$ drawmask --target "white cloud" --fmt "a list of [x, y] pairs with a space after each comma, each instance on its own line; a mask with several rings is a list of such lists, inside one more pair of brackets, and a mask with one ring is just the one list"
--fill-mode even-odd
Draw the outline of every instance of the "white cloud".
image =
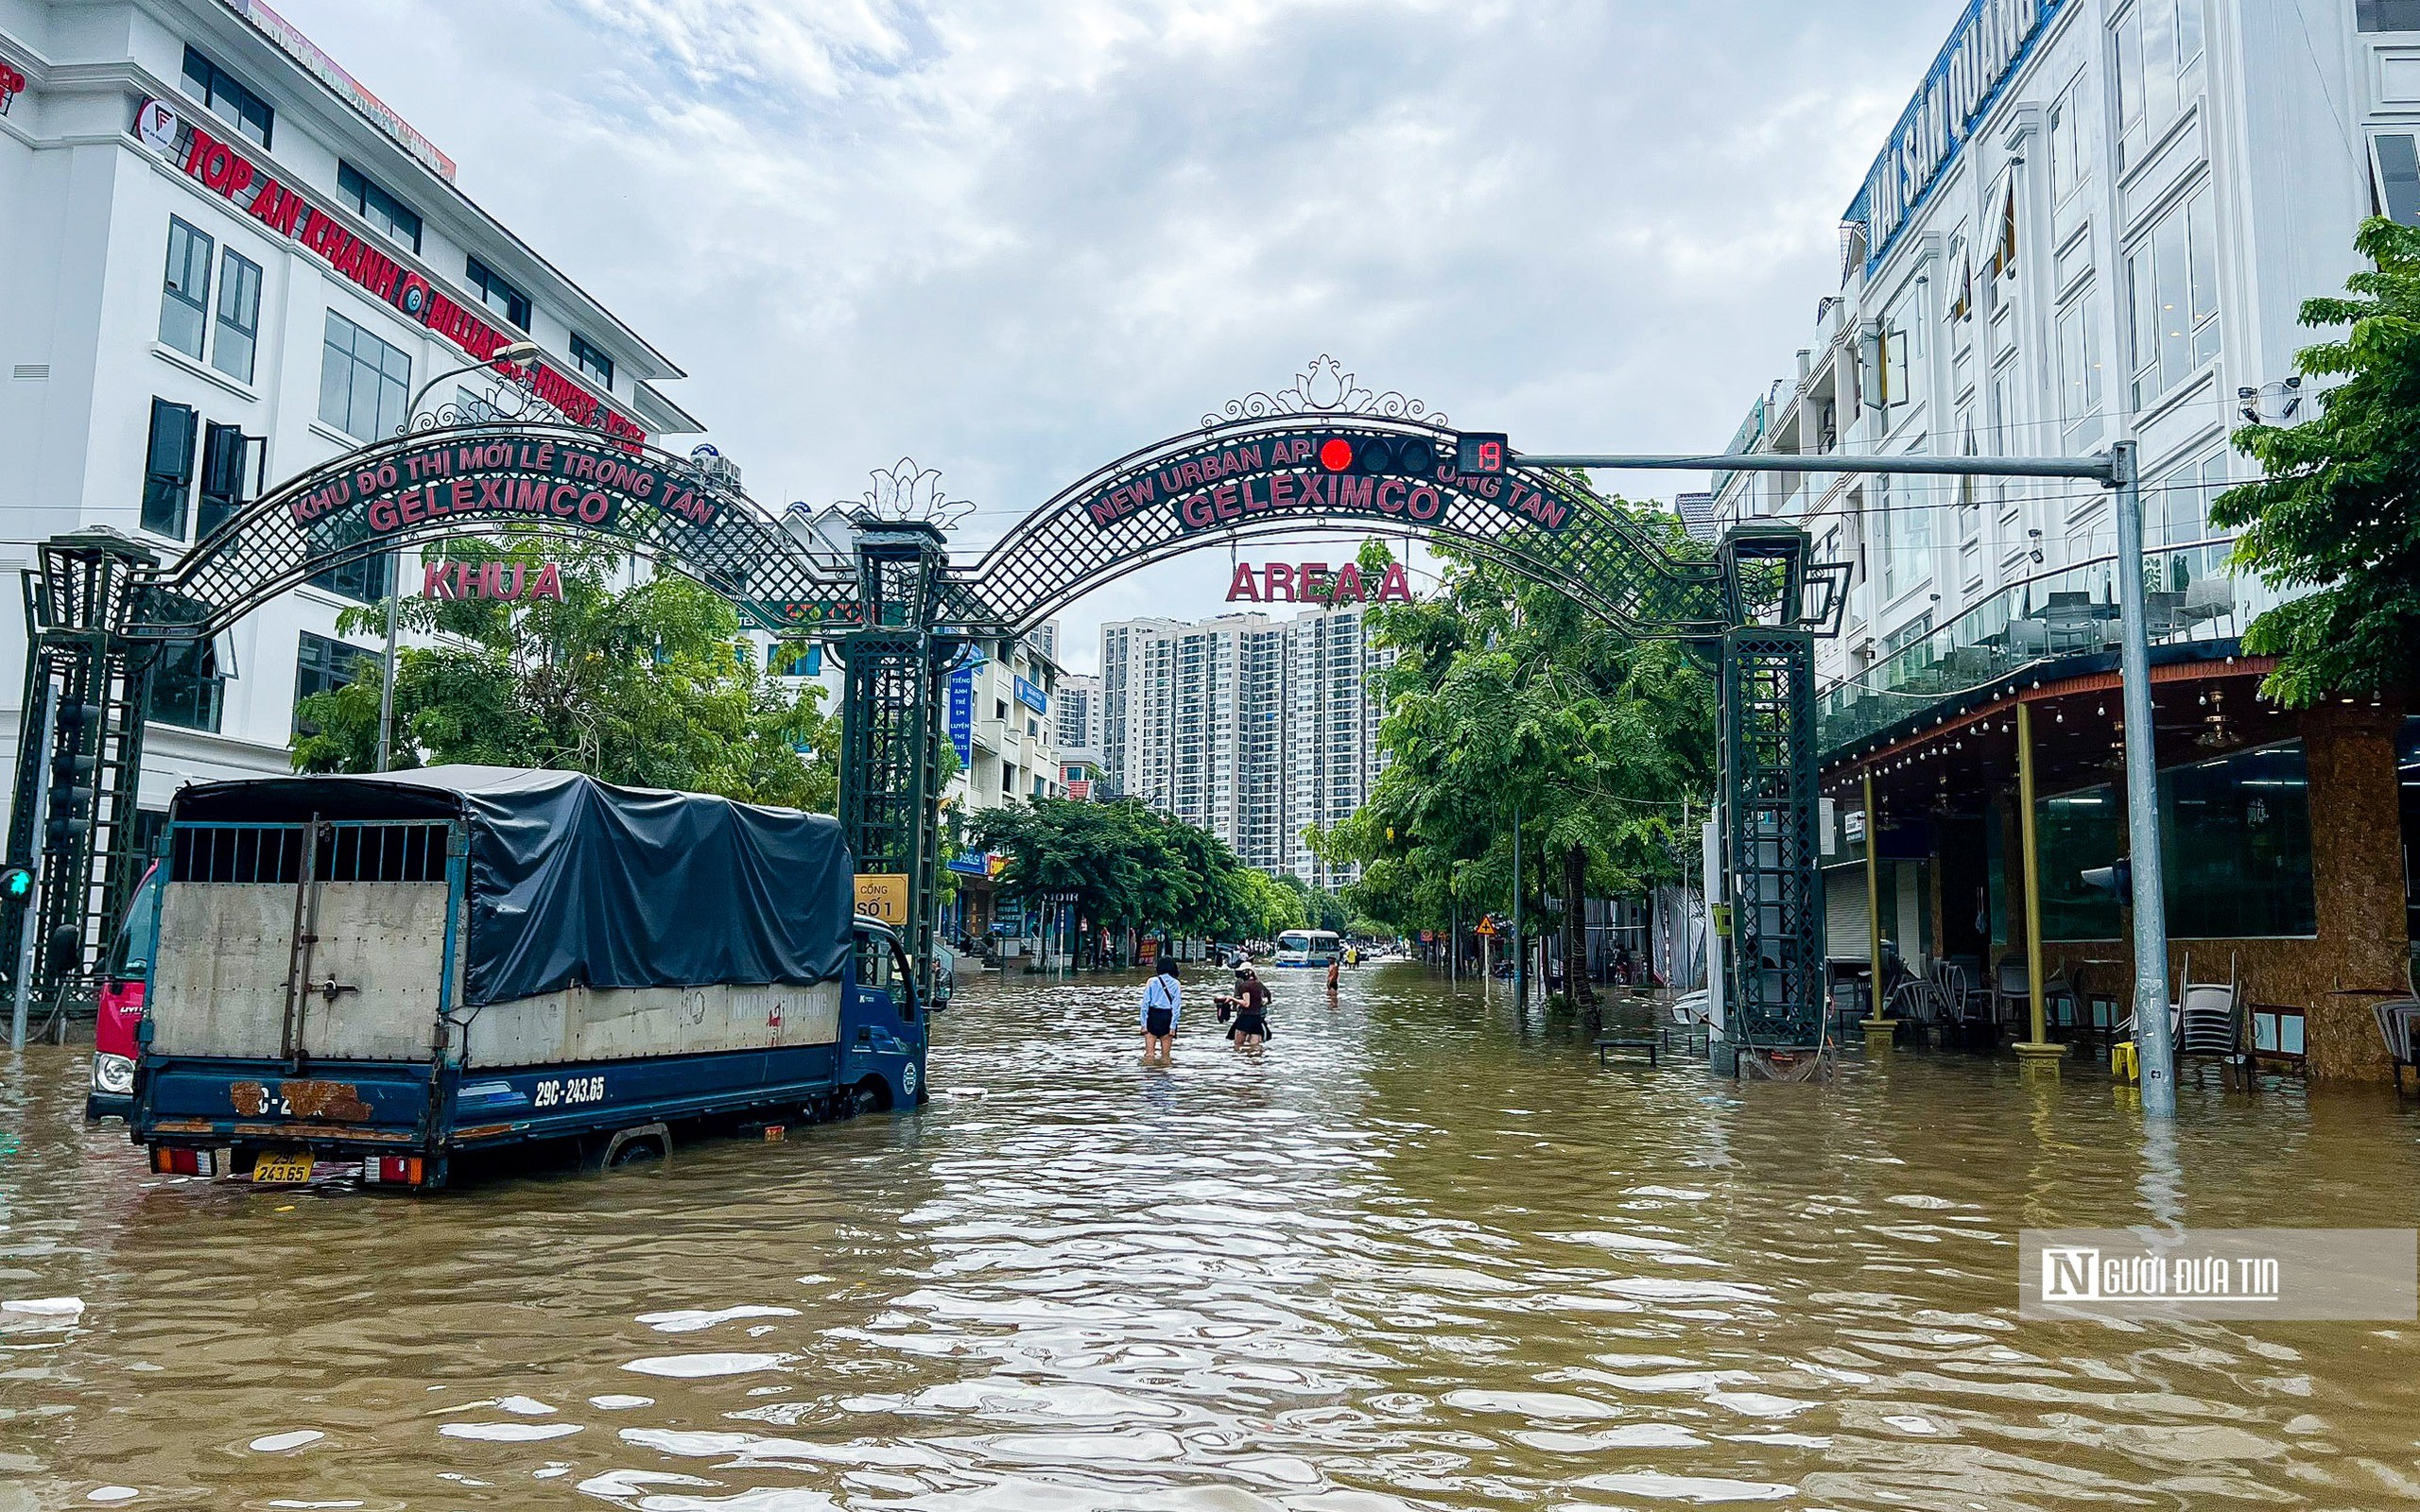
[[[393, 0], [280, 0], [285, 13], [460, 162], [463, 186], [692, 372], [675, 390], [768, 502], [855, 496], [867, 471], [909, 453], [981, 506], [969, 535], [983, 539], [1089, 470], [1332, 351], [1379, 387], [1396, 387], [1534, 447], [1710, 448], [1809, 335], [1814, 301], [1834, 285], [1838, 215], [1959, 9], [1954, 0], [501, 0], [438, 8]], [[1213, 551], [1112, 586], [1067, 617], [1078, 662], [1102, 616], [1218, 609], [1227, 555]]]

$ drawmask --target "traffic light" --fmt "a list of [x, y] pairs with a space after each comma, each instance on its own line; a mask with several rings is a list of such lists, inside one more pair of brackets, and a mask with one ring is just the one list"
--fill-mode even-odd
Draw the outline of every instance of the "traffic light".
[[1460, 474], [1483, 476], [1502, 474], [1510, 463], [1512, 454], [1508, 436], [1502, 433], [1459, 433], [1457, 437], [1455, 468]]
[[1320, 467], [1327, 472], [1361, 476], [1435, 476], [1439, 458], [1435, 443], [1420, 436], [1369, 435], [1351, 437], [1331, 437], [1321, 441], [1315, 455]]
[[0, 869], [0, 903], [26, 902], [32, 897], [35, 885], [35, 874], [28, 867], [9, 866]]
[[[51, 782], [47, 797], [47, 849], [58, 853], [73, 850], [91, 830], [96, 795], [94, 783], [95, 758], [70, 749], [55, 755], [51, 765]], [[85, 724], [97, 720], [98, 710], [85, 703], [61, 706], [58, 714], [62, 731], [79, 733]]]

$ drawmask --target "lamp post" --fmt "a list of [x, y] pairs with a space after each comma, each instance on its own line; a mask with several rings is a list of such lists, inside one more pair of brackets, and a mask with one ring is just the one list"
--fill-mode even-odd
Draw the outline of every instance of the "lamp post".
[[[401, 575], [391, 567], [388, 599], [375, 768], [381, 774], [390, 769], [391, 723], [396, 669]], [[541, 350], [534, 342], [525, 339], [502, 347], [490, 357], [437, 374], [419, 387], [406, 409], [406, 418], [398, 435], [409, 434], [411, 417], [418, 415], [421, 403], [439, 383], [500, 363], [518, 363], [540, 357]]]

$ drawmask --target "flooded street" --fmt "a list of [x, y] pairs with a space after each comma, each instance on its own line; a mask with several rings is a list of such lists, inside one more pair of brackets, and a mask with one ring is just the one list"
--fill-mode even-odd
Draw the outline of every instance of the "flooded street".
[[0, 1117], [0, 1298], [80, 1297], [81, 1314], [0, 1314], [0, 1507], [428, 1508], [614, 1505], [666, 1512], [711, 1508], [1322, 1509], [1766, 1505], [1788, 1508], [2378, 1507], [2420, 1501], [2420, 1339], [2378, 1325], [2019, 1324], [2015, 1240], [2020, 1227], [2412, 1225], [2420, 1115], [2390, 1095], [2186, 1086], [2174, 1151], [2148, 1160], [2125, 1095], [2091, 1071], [2030, 1082], [2003, 1060], [1907, 1052], [1821, 1088], [1717, 1083], [1697, 1064], [1599, 1068], [1576, 1026], [1455, 997], [1417, 968], [1348, 971], [1341, 1002], [1277, 972], [1276, 1040], [1259, 1059], [1230, 1053], [1206, 1009], [1189, 1010], [1171, 1073], [1138, 1064], [1132, 984], [974, 978], [936, 1029], [932, 1106], [916, 1115], [683, 1147], [667, 1169], [489, 1179], [425, 1198], [249, 1189], [151, 1177], [117, 1125], [84, 1128], [75, 1051], [32, 1051]]

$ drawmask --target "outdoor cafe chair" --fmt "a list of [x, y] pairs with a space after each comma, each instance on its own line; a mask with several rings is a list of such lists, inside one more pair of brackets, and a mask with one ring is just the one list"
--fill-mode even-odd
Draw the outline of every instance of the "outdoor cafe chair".
[[2223, 983], [2192, 981], [2190, 953], [2185, 957], [2184, 983], [2173, 1009], [2175, 1028], [2175, 1057], [2180, 1066], [2186, 1059], [2207, 1059], [2220, 1061], [2223, 1076], [2240, 1075], [2245, 1090], [2253, 1087], [2240, 1021], [2241, 984], [2232, 960], [2229, 979]]
[[2420, 1070], [2413, 1061], [2414, 1022], [2420, 1020], [2420, 999], [2387, 999], [2374, 1003], [2374, 1015], [2391, 1062], [2398, 1097], [2402, 1094], [2404, 1074], [2407, 1069]]

